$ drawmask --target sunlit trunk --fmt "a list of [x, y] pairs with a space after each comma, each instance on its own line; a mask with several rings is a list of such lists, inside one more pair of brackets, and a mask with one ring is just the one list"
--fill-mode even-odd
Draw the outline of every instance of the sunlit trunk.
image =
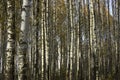
[[23, 0], [22, 10], [21, 17], [21, 24], [20, 33], [19, 37], [20, 35], [19, 40], [19, 45], [18, 60], [18, 80], [26, 80], [27, 78], [27, 70], [26, 57], [28, 50], [27, 52], [28, 48], [28, 37], [29, 23], [29, 16], [30, 4], [30, 0]]

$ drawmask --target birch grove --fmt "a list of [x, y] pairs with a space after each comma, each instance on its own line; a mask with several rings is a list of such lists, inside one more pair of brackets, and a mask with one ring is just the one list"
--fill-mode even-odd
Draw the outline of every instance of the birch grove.
[[120, 76], [120, 41], [119, 43], [120, 38], [119, 34], [120, 30], [119, 26], [120, 26], [120, 0], [1, 0], [0, 3], [0, 80], [119, 80]]

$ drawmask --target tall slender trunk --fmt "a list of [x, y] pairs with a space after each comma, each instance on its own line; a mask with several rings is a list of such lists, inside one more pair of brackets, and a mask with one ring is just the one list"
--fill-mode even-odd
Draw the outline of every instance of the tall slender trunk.
[[7, 13], [8, 17], [7, 22], [7, 43], [5, 57], [5, 67], [4, 76], [4, 80], [14, 80], [14, 61], [15, 47], [15, 20], [14, 16], [15, 18], [14, 12], [15, 10], [14, 9], [15, 1], [13, 0], [7, 0]]
[[35, 54], [34, 52], [35, 58], [35, 64], [34, 62], [35, 70], [35, 74], [34, 72], [35, 78], [33, 79], [38, 80], [39, 80], [39, 39], [38, 41], [39, 37], [39, 27], [40, 27], [39, 23], [39, 19], [40, 15], [39, 17], [40, 8], [39, 10], [40, 6], [39, 3], [41, 2], [38, 0], [34, 0], [34, 13], [33, 11], [34, 18], [35, 32]]
[[[2, 19], [1, 26], [2, 29], [1, 34], [1, 41], [2, 39], [1, 44], [1, 55], [2, 59], [1, 57], [2, 61], [1, 59], [2, 63], [1, 61], [2, 68], [1, 66], [2, 70], [2, 74], [3, 73], [1, 76], [3, 77], [4, 73], [4, 70], [5, 66], [4, 68], [5, 62], [5, 50], [7, 43], [6, 44], [7, 40], [6, 41], [7, 37], [6, 31], [7, 32], [6, 30], [7, 24], [4, 24], [5, 21], [7, 21], [7, 5], [6, 0], [2, 0], [1, 2], [3, 7], [2, 11], [1, 15], [2, 14], [1, 16], [3, 20]], [[4, 15], [4, 16], [3, 17], [3, 15]]]
[[[90, 0], [90, 47], [91, 47], [91, 55], [92, 55], [91, 60], [92, 62], [90, 62], [90, 64], [92, 69], [95, 69], [96, 72], [95, 72], [96, 75], [95, 75], [97, 77], [95, 79], [98, 80], [98, 71], [95, 68], [96, 68], [95, 59], [96, 59], [96, 34], [95, 34], [95, 30], [97, 29], [95, 28], [95, 19], [94, 19], [94, 8], [93, 8], [93, 0]], [[90, 55], [89, 56], [90, 56]], [[94, 60], [93, 60], [94, 59]], [[94, 63], [94, 64], [93, 64]], [[93, 67], [94, 67], [94, 68]], [[93, 73], [93, 72], [92, 73]], [[92, 75], [93, 75], [93, 74]]]
[[120, 76], [120, 69], [119, 71], [120, 65], [120, 40], [119, 42], [120, 38], [120, 1], [116, 1], [116, 4], [117, 8], [116, 6], [117, 11], [116, 9], [117, 17], [117, 55], [116, 53], [117, 58], [116, 71], [117, 76], [116, 74], [116, 80], [120, 79], [119, 78], [118, 76]]
[[20, 33], [19, 37], [20, 35], [19, 40], [19, 45], [18, 60], [18, 80], [26, 80], [27, 78], [27, 70], [26, 57], [28, 46], [28, 38], [27, 34], [28, 36], [29, 22], [29, 14], [30, 4], [30, 0], [23, 0], [22, 10], [21, 19], [22, 20], [21, 23]]

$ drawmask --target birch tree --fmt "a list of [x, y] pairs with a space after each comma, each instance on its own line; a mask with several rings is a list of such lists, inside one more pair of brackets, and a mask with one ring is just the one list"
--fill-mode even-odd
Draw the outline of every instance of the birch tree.
[[[96, 34], [95, 34], [95, 30], [97, 29], [95, 28], [95, 19], [94, 19], [94, 8], [93, 8], [93, 0], [90, 0], [90, 47], [92, 48], [90, 50], [91, 50], [91, 55], [88, 56], [92, 59], [90, 59], [91, 62], [88, 63], [91, 65], [89, 67], [91, 67], [93, 69], [93, 67], [95, 67], [96, 65], [95, 62], [93, 62], [93, 59], [95, 59], [96, 57], [91, 57], [91, 55], [93, 56], [96, 56]], [[96, 78], [95, 79], [98, 80], [98, 71], [96, 70], [95, 74], [96, 73]], [[95, 61], [95, 60], [94, 61]], [[94, 65], [95, 65], [95, 66]]]
[[19, 41], [19, 45], [18, 60], [18, 80], [26, 80], [27, 78], [27, 70], [26, 57], [28, 46], [28, 37], [29, 23], [29, 16], [30, 4], [30, 0], [23, 0], [22, 10], [21, 17], [21, 25], [20, 30]]
[[13, 0], [7, 0], [7, 17], [8, 15], [7, 24], [7, 43], [5, 55], [5, 64], [4, 68], [5, 66], [4, 70], [5, 68], [4, 73], [4, 80], [14, 80], [14, 61], [15, 47], [15, 20], [14, 16], [15, 18], [14, 10], [15, 12], [14, 7], [15, 1]]

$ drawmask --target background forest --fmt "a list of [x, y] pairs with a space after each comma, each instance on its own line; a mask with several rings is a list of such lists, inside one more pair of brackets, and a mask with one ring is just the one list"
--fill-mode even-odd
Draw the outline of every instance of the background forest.
[[120, 80], [120, 0], [1, 0], [0, 3], [0, 80]]

